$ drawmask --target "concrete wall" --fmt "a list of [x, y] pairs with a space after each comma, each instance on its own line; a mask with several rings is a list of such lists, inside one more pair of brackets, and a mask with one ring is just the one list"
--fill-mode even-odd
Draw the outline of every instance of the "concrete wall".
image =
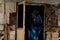
[[[56, 40], [56, 32], [52, 32], [52, 40]], [[46, 40], [50, 40], [50, 34], [49, 36], [50, 32], [46, 32]]]
[[9, 22], [9, 13], [16, 12], [16, 3], [14, 2], [6, 2], [5, 9], [6, 17], [5, 15], [7, 22], [8, 24]]
[[[8, 21], [7, 21], [9, 24], [9, 13], [16, 12], [16, 3], [14, 2], [7, 2], [6, 5], [6, 12]], [[18, 28], [17, 31], [17, 40], [24, 40], [24, 29], [22, 28]], [[49, 37], [49, 31], [47, 34], [47, 39], [45, 40], [50, 40], [48, 39]], [[54, 35], [56, 34], [52, 33], [53, 37], [54, 37]], [[59, 23], [59, 25], [60, 25], [60, 24]], [[54, 39], [53, 38], [53, 40], [54, 40]]]
[[[52, 4], [56, 4], [60, 3], [60, 0], [26, 0], [24, 1], [31, 2], [42, 3], [47, 3]], [[18, 2], [23, 0], [5, 0], [6, 2]], [[1, 0], [0, 1], [0, 2], [4, 2], [4, 0]]]
[[[7, 20], [6, 18], [8, 24], [9, 22], [9, 13], [16, 12], [16, 3], [14, 2], [7, 2], [6, 5], [6, 10], [5, 10], [7, 15], [6, 16]], [[17, 31], [17, 40], [24, 40], [24, 32], [23, 28], [18, 28]], [[48, 35], [49, 37], [49, 33], [47, 33]], [[29, 0], [27, 0], [27, 1], [28, 1]], [[4, 4], [3, 3], [3, 5], [4, 5]], [[4, 8], [4, 7], [3, 6], [3, 8]], [[1, 10], [1, 9], [0, 8], [0, 10]], [[3, 10], [2, 9], [2, 11], [3, 11]], [[60, 26], [60, 23], [59, 24]], [[54, 33], [53, 32], [53, 34], [54, 34]], [[47, 38], [47, 40], [48, 40], [48, 39]]]
[[[16, 12], [16, 3], [14, 2], [7, 2], [5, 6], [6, 7], [5, 10], [5, 14], [6, 12], [5, 17], [5, 22], [7, 19], [7, 23], [9, 23], [9, 14], [13, 12]], [[24, 40], [24, 32], [23, 28], [17, 28], [17, 40]], [[3, 13], [4, 14], [4, 3], [0, 3], [0, 13]], [[4, 26], [0, 25], [0, 30], [4, 29], [2, 27]], [[1, 17], [1, 14], [0, 16]], [[5, 15], [3, 15], [3, 16], [4, 16]], [[0, 20], [1, 22], [1, 19]]]
[[[8, 18], [7, 22], [9, 23], [9, 13], [16, 12], [16, 3], [14, 2], [7, 2], [6, 4], [6, 8], [7, 20]], [[24, 40], [24, 30], [21, 28], [17, 28], [17, 40]]]
[[[52, 4], [56, 4], [60, 3], [60, 0], [26, 0], [24, 1], [31, 2], [42, 3], [47, 3]], [[23, 0], [5, 0], [6, 2], [18, 2]], [[0, 1], [0, 2], [4, 2], [4, 0], [1, 0]]]

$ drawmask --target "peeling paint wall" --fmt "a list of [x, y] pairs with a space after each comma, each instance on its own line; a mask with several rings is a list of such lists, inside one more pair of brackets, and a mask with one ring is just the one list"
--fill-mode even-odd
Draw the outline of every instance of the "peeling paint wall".
[[[6, 0], [7, 3], [6, 3], [6, 10], [5, 11], [6, 11], [6, 16], [7, 16], [7, 19], [6, 20], [7, 20], [7, 23], [9, 23], [9, 13], [16, 12], [16, 3], [14, 2], [21, 1], [21, 0]], [[36, 2], [36, 3], [48, 3], [48, 4], [57, 4], [60, 3], [60, 0], [47, 0], [45, 1], [45, 0], [26, 0], [27, 2]], [[17, 40], [24, 40], [24, 32], [22, 28], [21, 29], [17, 29]], [[0, 0], [0, 3], [4, 2], [4, 0]], [[60, 25], [60, 20], [58, 25]], [[0, 10], [1, 10], [1, 6], [0, 6]], [[1, 11], [4, 12], [4, 10]], [[47, 33], [47, 34], [50, 35]], [[5, 5], [3, 4], [3, 5]], [[4, 8], [4, 7], [3, 8]], [[60, 15], [59, 15], [60, 16]], [[59, 17], [60, 18], [60, 17]], [[53, 33], [54, 34], [54, 33]], [[48, 39], [47, 40], [48, 40]]]
[[[9, 13], [16, 12], [16, 2], [7, 2], [6, 5], [6, 11], [7, 17], [6, 21], [8, 18], [8, 21], [7, 21], [9, 24]], [[24, 40], [24, 31], [21, 27], [20, 30], [18, 27], [17, 32], [17, 40]]]
[[[52, 4], [56, 4], [60, 3], [60, 0], [26, 0], [24, 1], [31, 2], [42, 3], [47, 3]], [[5, 0], [6, 2], [18, 2], [23, 0]], [[0, 2], [4, 2], [4, 0], [1, 0], [0, 1]]]
[[6, 9], [5, 7], [6, 15], [7, 20], [6, 18], [8, 24], [9, 22], [9, 13], [16, 12], [16, 3], [14, 2], [6, 2]]
[[[52, 32], [52, 40], [56, 40], [56, 32]], [[47, 34], [46, 39], [46, 40], [50, 40], [50, 34], [49, 36], [50, 32], [46, 32], [46, 36]]]

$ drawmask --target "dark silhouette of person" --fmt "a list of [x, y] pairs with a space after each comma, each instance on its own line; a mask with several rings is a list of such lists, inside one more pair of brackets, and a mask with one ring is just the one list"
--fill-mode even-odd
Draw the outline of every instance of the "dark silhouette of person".
[[31, 26], [30, 31], [27, 27], [28, 33], [28, 39], [31, 40], [39, 40], [39, 38], [38, 37], [41, 31], [41, 29], [42, 19], [40, 15], [39, 15], [37, 10], [33, 10], [32, 14], [31, 12], [32, 20], [30, 20], [31, 24]]

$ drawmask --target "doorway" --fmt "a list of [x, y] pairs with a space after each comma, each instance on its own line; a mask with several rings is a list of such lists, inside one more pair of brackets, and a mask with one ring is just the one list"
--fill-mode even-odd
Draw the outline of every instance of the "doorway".
[[[44, 18], [44, 6], [32, 5], [26, 5], [26, 6], [25, 10], [26, 8], [25, 15], [25, 40], [39, 40], [43, 40], [43, 24], [44, 20], [43, 22]], [[35, 15], [38, 16], [36, 15], [40, 15], [41, 18], [37, 19], [38, 20], [40, 21], [40, 25], [38, 25], [40, 26], [36, 25], [32, 26], [33, 24], [32, 25], [33, 21], [34, 18], [32, 18], [32, 14], [34, 10], [35, 10], [37, 14]], [[31, 36], [34, 35], [34, 33], [36, 38], [35, 39], [33, 39], [35, 38]], [[35, 26], [38, 28], [36, 30], [34, 27]], [[33, 31], [33, 30], [36, 32], [35, 34]], [[41, 20], [39, 20], [39, 19], [40, 19]], [[37, 34], [37, 32], [38, 32], [38, 33]], [[36, 37], [36, 36], [37, 36], [38, 37]]]

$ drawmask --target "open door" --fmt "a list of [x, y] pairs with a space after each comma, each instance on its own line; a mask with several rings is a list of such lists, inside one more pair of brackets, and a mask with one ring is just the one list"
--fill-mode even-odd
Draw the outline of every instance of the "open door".
[[24, 12], [22, 11], [24, 10], [23, 7], [24, 7], [23, 4], [24, 3], [18, 2], [17, 5], [17, 26], [18, 24], [17, 29], [17, 40], [24, 40], [24, 31], [23, 27], [24, 29], [23, 20], [24, 20], [23, 17]]

